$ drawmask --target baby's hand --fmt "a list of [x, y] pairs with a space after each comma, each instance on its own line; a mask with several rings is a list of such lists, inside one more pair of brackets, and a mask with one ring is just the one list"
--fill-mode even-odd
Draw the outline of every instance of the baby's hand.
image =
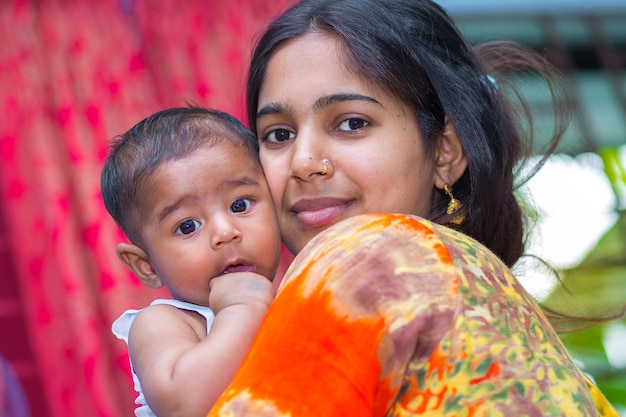
[[273, 284], [267, 278], [255, 273], [249, 272], [235, 272], [226, 274], [212, 279], [209, 284], [211, 291], [209, 297], [209, 304], [215, 314], [228, 307], [239, 305], [255, 307], [266, 310], [274, 299], [275, 291]]

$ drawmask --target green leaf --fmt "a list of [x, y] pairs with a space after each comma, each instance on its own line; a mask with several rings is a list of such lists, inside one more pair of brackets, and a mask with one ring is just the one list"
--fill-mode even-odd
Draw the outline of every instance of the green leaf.
[[[626, 326], [625, 312], [626, 308], [626, 211], [622, 209], [615, 224], [600, 239], [596, 245], [576, 267], [560, 271], [561, 282], [542, 303], [549, 310], [569, 316], [551, 317], [557, 330], [571, 332], [560, 336], [574, 358], [578, 360], [582, 369], [593, 377], [600, 389], [610, 402], [618, 409], [626, 410], [626, 368], [612, 365], [607, 355], [607, 348], [603, 343], [611, 322], [597, 325], [609, 318], [615, 318]], [[620, 161], [618, 148], [602, 149], [599, 153], [604, 162], [605, 170], [618, 201], [626, 202], [626, 169]]]
[[574, 330], [592, 325], [596, 319], [603, 321], [609, 318], [618, 318], [624, 316], [626, 309], [626, 211], [621, 211], [616, 222], [599, 241], [582, 262], [576, 267], [560, 271], [561, 281], [541, 304], [552, 311], [563, 313], [575, 319], [570, 320], [566, 319], [557, 320], [556, 326], [558, 330], [565, 331]]

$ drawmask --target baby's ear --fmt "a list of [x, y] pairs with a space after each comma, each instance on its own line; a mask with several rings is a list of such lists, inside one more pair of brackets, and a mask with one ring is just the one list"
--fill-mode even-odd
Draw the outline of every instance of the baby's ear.
[[135, 244], [129, 243], [119, 243], [116, 248], [117, 254], [122, 263], [135, 274], [142, 283], [151, 288], [159, 288], [163, 286], [163, 284], [154, 270], [145, 251]]
[[437, 154], [435, 184], [438, 189], [443, 189], [445, 182], [452, 186], [463, 174], [467, 167], [467, 158], [452, 122], [446, 117], [444, 128], [442, 133], [438, 140], [437, 149]]

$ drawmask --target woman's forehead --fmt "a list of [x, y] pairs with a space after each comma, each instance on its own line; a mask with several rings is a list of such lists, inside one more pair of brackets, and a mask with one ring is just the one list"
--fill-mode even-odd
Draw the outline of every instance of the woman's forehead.
[[307, 99], [314, 100], [309, 106], [320, 106], [324, 99], [330, 100], [340, 95], [379, 96], [384, 90], [348, 67], [344, 46], [337, 36], [323, 32], [312, 32], [305, 35], [287, 41], [275, 51], [268, 63], [260, 89], [257, 111], [261, 111], [265, 106], [283, 105], [289, 101], [300, 102]]

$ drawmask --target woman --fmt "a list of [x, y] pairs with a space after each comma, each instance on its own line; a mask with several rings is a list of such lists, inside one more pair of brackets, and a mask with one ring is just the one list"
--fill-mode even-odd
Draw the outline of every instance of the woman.
[[514, 415], [571, 416], [618, 415], [576, 367], [544, 315], [509, 270], [524, 252], [524, 221], [514, 194], [515, 168], [526, 151], [512, 109], [503, 94], [504, 84], [493, 83], [505, 67], [545, 71], [545, 62], [527, 50], [499, 44], [472, 50], [442, 8], [427, 0], [302, 0], [276, 19], [262, 35], [252, 57], [247, 90], [249, 122], [259, 138], [260, 156], [277, 211], [283, 242], [296, 256], [240, 372], [210, 415], [325, 416], [395, 415], [478, 416]]

